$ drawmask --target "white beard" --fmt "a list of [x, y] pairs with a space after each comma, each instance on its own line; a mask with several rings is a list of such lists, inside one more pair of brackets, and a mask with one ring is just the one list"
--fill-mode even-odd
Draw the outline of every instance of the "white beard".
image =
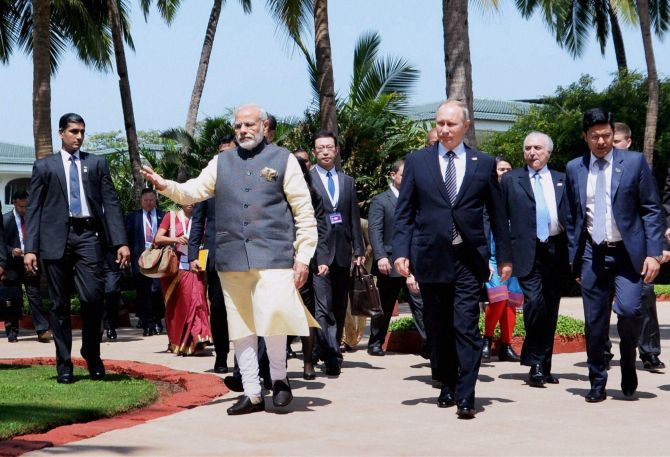
[[263, 130], [261, 128], [254, 138], [255, 139], [250, 139], [240, 140], [238, 137], [238, 142], [239, 146], [246, 150], [252, 150], [262, 142], [264, 138]]

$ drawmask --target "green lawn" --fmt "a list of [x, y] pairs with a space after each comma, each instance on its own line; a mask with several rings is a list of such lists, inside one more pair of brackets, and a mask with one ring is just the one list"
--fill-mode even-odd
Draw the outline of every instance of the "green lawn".
[[132, 378], [126, 375], [108, 374], [104, 381], [93, 381], [89, 379], [87, 370], [75, 367], [74, 375], [76, 383], [68, 385], [57, 384], [55, 366], [40, 366], [0, 365], [0, 441], [17, 435], [45, 431], [60, 425], [79, 422], [85, 422], [103, 417], [107, 417], [153, 403], [158, 397], [158, 392], [154, 384], [146, 380]]

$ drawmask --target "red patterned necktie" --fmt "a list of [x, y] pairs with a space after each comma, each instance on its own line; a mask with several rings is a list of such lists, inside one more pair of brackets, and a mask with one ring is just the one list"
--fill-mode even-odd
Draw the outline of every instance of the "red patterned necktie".
[[147, 223], [145, 229], [145, 241], [148, 242], [152, 242], [153, 240], [152, 222], [151, 218], [151, 214], [152, 213], [148, 212], [146, 213]]

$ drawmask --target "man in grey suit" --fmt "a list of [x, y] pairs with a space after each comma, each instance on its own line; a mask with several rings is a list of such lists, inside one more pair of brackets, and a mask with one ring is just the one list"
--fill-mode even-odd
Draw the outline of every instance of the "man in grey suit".
[[357, 265], [364, 262], [364, 245], [354, 179], [334, 167], [338, 152], [336, 135], [325, 130], [316, 134], [314, 138], [314, 153], [318, 162], [310, 171], [314, 188], [321, 196], [329, 229], [327, 242], [328, 248], [327, 263], [318, 265], [313, 278], [316, 302], [315, 317], [321, 328], [317, 331], [318, 351], [326, 366], [326, 375], [339, 376], [342, 357], [340, 346], [346, 313], [348, 293], [350, 286], [349, 275], [353, 252]]
[[368, 219], [369, 223], [368, 232], [374, 255], [373, 272], [377, 277], [377, 283], [384, 315], [371, 320], [368, 347], [368, 354], [375, 356], [381, 356], [385, 355], [382, 347], [388, 328], [394, 305], [401, 289], [404, 289], [408, 299], [416, 327], [420, 334], [423, 342], [422, 353], [426, 358], [430, 357], [426, 348], [426, 336], [423, 318], [423, 303], [417, 283], [413, 276], [405, 278], [396, 271], [392, 263], [392, 240], [394, 215], [403, 174], [404, 160], [396, 160], [389, 175], [391, 182], [388, 189], [372, 199]]

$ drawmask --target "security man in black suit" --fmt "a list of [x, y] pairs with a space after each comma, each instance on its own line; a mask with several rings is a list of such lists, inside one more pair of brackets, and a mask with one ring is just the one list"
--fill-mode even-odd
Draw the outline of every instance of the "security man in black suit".
[[544, 133], [532, 132], [524, 140], [524, 158], [526, 166], [511, 171], [502, 177], [502, 187], [509, 219], [513, 269], [524, 292], [524, 322], [526, 333], [521, 355], [521, 364], [531, 367], [527, 384], [533, 387], [543, 387], [545, 383], [558, 384], [558, 379], [551, 374], [551, 365], [554, 336], [557, 323], [562, 284], [568, 273], [568, 243], [565, 231], [568, 206], [565, 190], [565, 174], [547, 168], [553, 147], [552, 139]]
[[394, 225], [393, 249], [396, 270], [405, 277], [413, 273], [419, 283], [424, 303], [424, 314], [431, 351], [431, 367], [435, 376], [443, 383], [438, 400], [438, 407], [456, 406], [459, 418], [473, 418], [475, 414], [475, 390], [483, 344], [478, 325], [480, 312], [479, 305], [482, 284], [489, 276], [489, 243], [483, 225], [483, 211], [487, 210], [495, 243], [499, 273], [503, 282], [511, 276], [512, 270], [507, 217], [498, 180], [494, 158], [464, 145], [463, 138], [470, 125], [470, 116], [466, 105], [462, 101], [448, 100], [440, 105], [436, 114], [439, 143], [409, 154], [406, 159]]
[[312, 186], [321, 196], [329, 228], [327, 263], [318, 265], [313, 278], [316, 302], [315, 317], [321, 327], [317, 332], [318, 348], [319, 354], [326, 364], [326, 375], [339, 376], [342, 357], [340, 347], [343, 331], [350, 285], [349, 276], [353, 253], [357, 264], [363, 264], [365, 251], [362, 233], [354, 179], [335, 168], [335, 161], [338, 154], [337, 139], [333, 132], [323, 131], [316, 134], [314, 138], [314, 153], [318, 163], [310, 170]]
[[163, 327], [161, 321], [164, 314], [164, 304], [159, 279], [146, 277], [139, 271], [139, 257], [146, 248], [150, 246], [157, 231], [164, 217], [165, 213], [157, 207], [157, 194], [152, 188], [146, 188], [141, 191], [140, 204], [140, 209], [127, 213], [125, 224], [125, 228], [130, 245], [131, 255], [131, 268], [137, 295], [137, 313], [140, 325], [143, 329], [143, 336], [149, 336], [162, 333]]
[[[374, 255], [373, 272], [376, 275], [383, 315], [371, 320], [370, 327], [370, 336], [368, 344], [368, 354], [375, 356], [381, 356], [385, 355], [382, 348], [387, 332], [394, 305], [402, 288], [405, 292], [414, 318], [415, 325], [421, 336], [423, 343], [422, 354], [428, 358], [427, 340], [423, 317], [423, 302], [417, 283], [411, 278], [405, 278], [396, 271], [392, 263], [393, 256], [392, 241], [394, 216], [403, 174], [404, 166], [404, 160], [396, 160], [389, 175], [391, 182], [388, 189], [373, 198], [370, 206], [368, 218], [368, 232]], [[412, 286], [408, 289], [408, 280]]]
[[[6, 246], [8, 263], [5, 275], [5, 284], [10, 285], [24, 285], [30, 309], [33, 324], [39, 341], [48, 344], [51, 340], [51, 335], [48, 318], [44, 313], [41, 306], [40, 281], [40, 275], [26, 275], [23, 260], [24, 250], [25, 228], [25, 214], [28, 203], [28, 192], [22, 191], [13, 195], [14, 209], [3, 216], [4, 228], [4, 241]], [[15, 342], [18, 334], [18, 320], [4, 323], [9, 342]]]
[[128, 263], [130, 254], [123, 224], [123, 214], [105, 159], [79, 150], [84, 140], [85, 123], [82, 117], [71, 112], [62, 116], [59, 121], [59, 132], [62, 142], [61, 152], [35, 161], [30, 185], [31, 195], [26, 214], [26, 229], [24, 265], [28, 274], [36, 274], [39, 270], [38, 258], [47, 277], [50, 294], [53, 304], [49, 314], [56, 350], [58, 383], [69, 384], [74, 382], [71, 354], [72, 338], [70, 319], [70, 305], [72, 274], [74, 270], [74, 284], [80, 299], [83, 322], [81, 355], [86, 360], [91, 378], [95, 380], [104, 378], [105, 370], [100, 355], [104, 287], [103, 262], [108, 241], [116, 249], [118, 266], [125, 267]]

